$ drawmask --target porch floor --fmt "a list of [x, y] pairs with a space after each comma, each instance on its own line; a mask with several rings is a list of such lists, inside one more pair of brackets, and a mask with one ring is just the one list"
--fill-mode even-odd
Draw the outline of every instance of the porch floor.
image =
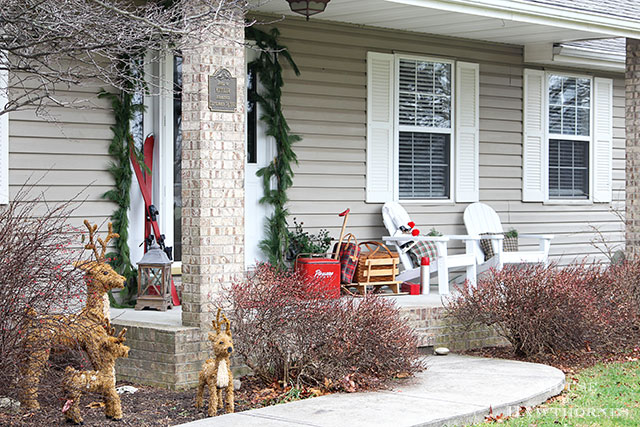
[[[182, 326], [182, 310], [180, 305], [164, 312], [153, 310], [143, 310], [137, 311], [132, 308], [110, 308], [111, 318], [117, 322], [121, 321], [143, 323], [145, 324], [177, 327]], [[416, 295], [390, 296], [386, 298], [394, 300], [399, 308], [438, 308], [443, 307], [443, 299], [450, 296], [442, 296], [435, 292], [425, 295]]]
[[135, 322], [157, 325], [168, 326], [182, 326], [182, 310], [180, 305], [164, 312], [153, 310], [144, 310], [136, 311], [135, 309], [131, 308], [120, 309], [111, 307], [110, 310], [111, 319], [117, 323], [118, 321]]

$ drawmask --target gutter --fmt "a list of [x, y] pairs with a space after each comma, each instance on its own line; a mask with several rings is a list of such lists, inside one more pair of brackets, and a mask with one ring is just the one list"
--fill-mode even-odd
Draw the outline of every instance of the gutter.
[[550, 26], [567, 29], [589, 32], [600, 35], [604, 38], [622, 37], [635, 38], [640, 38], [640, 21], [627, 18], [586, 11], [576, 11], [561, 7], [526, 2], [519, 0], [484, 0], [480, 3], [476, 0], [384, 0], [388, 2], [442, 10], [511, 21]]

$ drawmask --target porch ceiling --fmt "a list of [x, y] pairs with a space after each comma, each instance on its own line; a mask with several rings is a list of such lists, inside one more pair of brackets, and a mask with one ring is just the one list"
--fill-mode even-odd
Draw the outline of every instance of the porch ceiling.
[[[588, 39], [618, 37], [629, 37], [640, 38], [640, 22], [585, 12], [581, 13], [547, 5], [538, 5], [514, 0], [333, 0], [328, 5], [326, 11], [310, 18], [314, 20], [323, 20], [464, 38], [522, 45], [537, 43], [553, 43]], [[270, 0], [266, 4], [263, 0], [252, 10], [271, 14], [299, 16], [292, 13], [286, 0]]]

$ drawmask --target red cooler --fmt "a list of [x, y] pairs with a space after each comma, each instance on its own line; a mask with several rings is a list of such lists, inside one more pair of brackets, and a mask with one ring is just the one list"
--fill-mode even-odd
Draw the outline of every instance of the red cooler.
[[339, 298], [340, 294], [340, 262], [337, 260], [329, 258], [298, 258], [296, 264], [296, 271], [300, 272], [302, 275], [311, 279], [320, 281], [320, 283], [324, 283], [325, 288], [328, 292], [329, 298]]

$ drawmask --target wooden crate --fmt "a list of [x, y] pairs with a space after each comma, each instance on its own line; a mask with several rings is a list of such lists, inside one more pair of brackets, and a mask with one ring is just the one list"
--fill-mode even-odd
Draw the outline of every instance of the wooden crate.
[[[374, 288], [373, 292], [375, 293], [379, 291], [382, 286], [389, 286], [392, 290], [394, 294], [401, 294], [400, 289], [401, 282], [394, 280], [398, 273], [398, 267], [399, 259], [394, 257], [390, 258], [375, 258], [365, 260], [365, 268], [362, 275], [365, 280], [356, 283], [355, 286], [359, 294], [366, 295], [368, 285]], [[389, 280], [378, 281], [380, 277], [385, 277], [393, 279]]]

